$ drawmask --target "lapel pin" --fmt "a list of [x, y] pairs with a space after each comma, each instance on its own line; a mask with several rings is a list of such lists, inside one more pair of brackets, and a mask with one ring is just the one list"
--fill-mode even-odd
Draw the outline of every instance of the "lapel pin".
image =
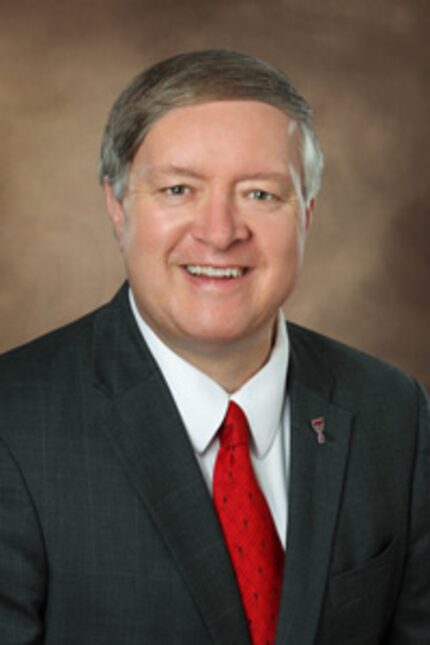
[[317, 436], [317, 440], [318, 444], [323, 444], [326, 442], [325, 431], [325, 417], [319, 417], [311, 420], [312, 429], [313, 429]]

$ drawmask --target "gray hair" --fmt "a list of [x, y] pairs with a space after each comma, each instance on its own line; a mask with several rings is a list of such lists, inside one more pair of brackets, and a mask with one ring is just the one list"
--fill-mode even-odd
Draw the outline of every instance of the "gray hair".
[[156, 64], [136, 76], [118, 97], [111, 110], [102, 140], [99, 176], [101, 184], [105, 179], [110, 184], [117, 199], [122, 199], [126, 188], [129, 167], [137, 150], [150, 128], [171, 109], [217, 100], [254, 100], [267, 103], [281, 110], [298, 123], [301, 131], [301, 151], [303, 170], [303, 183], [304, 197], [307, 204], [318, 193], [323, 166], [323, 155], [313, 128], [310, 106], [294, 87], [284, 73], [258, 58], [232, 50], [222, 49], [206, 49], [177, 55]]

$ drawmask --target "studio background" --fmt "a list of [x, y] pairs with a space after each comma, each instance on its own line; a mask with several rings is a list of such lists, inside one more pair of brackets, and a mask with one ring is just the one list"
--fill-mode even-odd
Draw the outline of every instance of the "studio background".
[[92, 0], [71, 2], [19, 0], [0, 7], [0, 351], [11, 348], [84, 314], [110, 298], [124, 279], [122, 263], [105, 211], [101, 190], [97, 184], [97, 164], [101, 134], [112, 102], [128, 80], [148, 65], [173, 53], [203, 47], [233, 47], [259, 56], [284, 69], [314, 108], [316, 128], [326, 155], [326, 168], [301, 280], [286, 309], [289, 318], [399, 365], [430, 387], [429, 298], [430, 256], [430, 222], [429, 141], [430, 3], [426, 0], [324, 0], [219, 0], [210, 3], [203, 0]]

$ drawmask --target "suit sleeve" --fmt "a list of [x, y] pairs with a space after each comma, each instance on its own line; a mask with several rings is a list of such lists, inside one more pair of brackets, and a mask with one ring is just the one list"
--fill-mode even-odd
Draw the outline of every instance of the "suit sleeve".
[[45, 603], [47, 571], [45, 553], [40, 529], [34, 507], [19, 468], [6, 444], [0, 438], [0, 641], [1, 645], [42, 645], [44, 639], [43, 632], [43, 615]]
[[429, 399], [425, 392], [418, 386], [418, 424], [417, 447], [411, 495], [409, 539], [409, 548], [404, 570], [402, 584], [393, 622], [389, 635], [383, 645], [429, 645], [430, 641], [430, 475], [430, 426]]

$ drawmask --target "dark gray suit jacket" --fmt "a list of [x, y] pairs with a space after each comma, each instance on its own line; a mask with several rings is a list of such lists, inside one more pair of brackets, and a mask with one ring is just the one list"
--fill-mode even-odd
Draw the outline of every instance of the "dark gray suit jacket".
[[[249, 639], [238, 590], [211, 500], [171, 395], [133, 320], [124, 287], [111, 303], [74, 324], [3, 356], [0, 361], [1, 401], [0, 464], [0, 645], [247, 645]], [[429, 422], [424, 393], [411, 378], [388, 366], [309, 331], [289, 325], [292, 352], [288, 384], [292, 413], [291, 474], [289, 485], [289, 523], [284, 581], [277, 640], [277, 645], [422, 645], [430, 643]], [[319, 444], [309, 420], [322, 416], [326, 419], [326, 444]]]

